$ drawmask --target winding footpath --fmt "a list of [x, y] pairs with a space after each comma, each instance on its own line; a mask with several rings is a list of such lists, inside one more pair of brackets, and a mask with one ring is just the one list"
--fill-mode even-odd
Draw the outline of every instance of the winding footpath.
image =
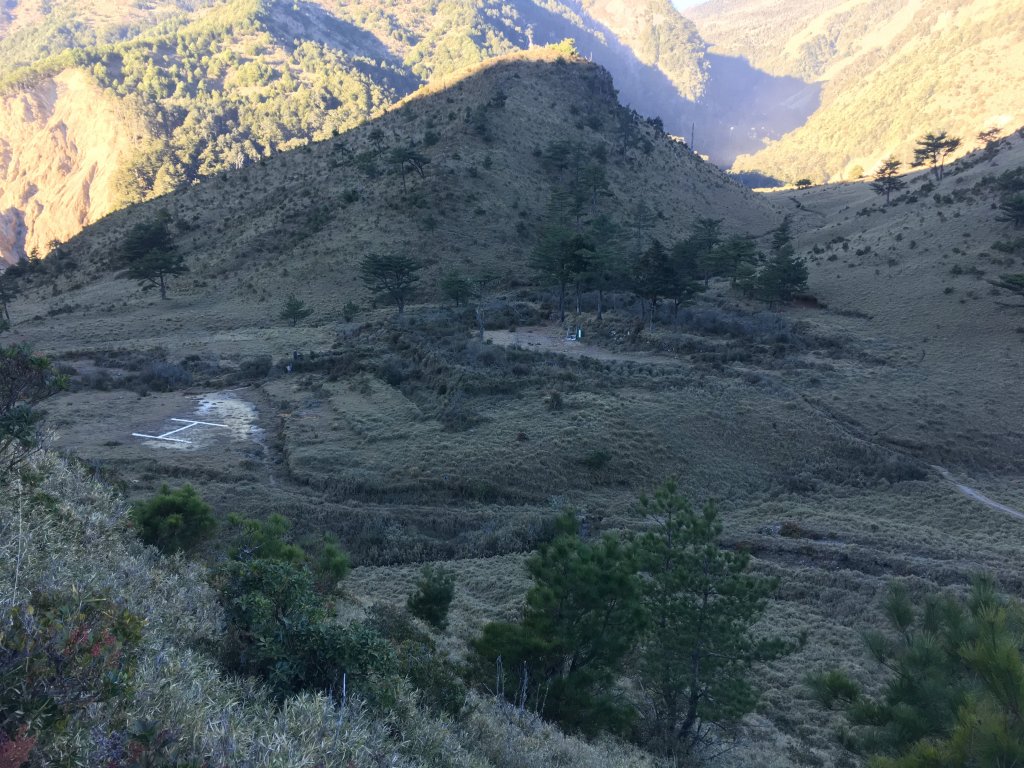
[[1005, 505], [991, 499], [975, 489], [965, 485], [958, 483], [948, 470], [938, 466], [933, 465], [933, 469], [937, 471], [942, 477], [955, 486], [961, 494], [979, 502], [990, 508], [1007, 514], [1019, 520], [1024, 521], [1024, 513]]

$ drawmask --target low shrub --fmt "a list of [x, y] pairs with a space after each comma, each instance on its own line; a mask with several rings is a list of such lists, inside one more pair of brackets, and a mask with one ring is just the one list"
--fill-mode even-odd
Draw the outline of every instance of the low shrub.
[[239, 365], [238, 374], [239, 379], [245, 381], [262, 380], [269, 376], [273, 366], [271, 355], [259, 355], [242, 360]]
[[321, 539], [319, 552], [313, 557], [302, 546], [285, 540], [292, 523], [281, 514], [273, 514], [265, 521], [233, 515], [229, 516], [229, 522], [242, 528], [242, 534], [231, 550], [232, 558], [242, 560], [261, 559], [307, 566], [310, 571], [320, 592], [331, 592], [350, 570], [350, 560], [334, 539], [326, 535]]
[[361, 624], [341, 625], [328, 620], [325, 600], [315, 591], [312, 575], [304, 565], [276, 560], [257, 559], [248, 561], [231, 561], [217, 574], [216, 583], [225, 613], [226, 628], [223, 656], [226, 666], [236, 672], [260, 677], [279, 698], [303, 691], [322, 691], [339, 698], [349, 686], [357, 685], [363, 694], [370, 694], [383, 705], [395, 694], [384, 680], [393, 675], [395, 664], [393, 655], [387, 643], [371, 628]]
[[606, 467], [610, 462], [612, 457], [610, 453], [606, 451], [598, 449], [590, 452], [581, 459], [583, 466], [592, 471], [598, 471]]
[[145, 365], [137, 375], [136, 380], [143, 388], [153, 391], [168, 392], [182, 389], [191, 385], [193, 380], [191, 373], [180, 365], [162, 361], [151, 361]]
[[426, 564], [421, 571], [421, 576], [416, 585], [416, 591], [408, 597], [407, 606], [410, 613], [438, 629], [443, 630], [447, 627], [448, 612], [455, 593], [455, 574], [446, 568]]
[[[33, 737], [54, 729], [62, 729], [87, 708], [124, 695], [131, 683], [137, 651], [141, 639], [142, 621], [104, 596], [88, 596], [78, 592], [62, 594], [36, 593], [0, 618], [0, 730], [8, 744], [26, 744]], [[9, 754], [14, 754], [15, 747], [6, 747]]]
[[432, 638], [415, 625], [407, 611], [385, 604], [376, 604], [369, 610], [368, 625], [391, 643], [395, 651], [397, 670], [398, 674], [409, 681], [419, 694], [420, 701], [429, 707], [457, 717], [463, 710], [467, 695], [467, 689], [460, 676], [459, 669], [450, 659], [438, 650]]
[[28, 345], [13, 345], [0, 349], [0, 468], [10, 471], [24, 460], [37, 448], [40, 438], [39, 427], [43, 413], [34, 407], [39, 403], [67, 386], [67, 377], [59, 373], [47, 358], [34, 356]]
[[203, 501], [193, 487], [188, 484], [172, 492], [165, 483], [156, 496], [149, 500], [135, 505], [132, 510], [131, 517], [142, 540], [166, 553], [170, 553], [191, 550], [206, 538], [217, 527], [209, 506]]

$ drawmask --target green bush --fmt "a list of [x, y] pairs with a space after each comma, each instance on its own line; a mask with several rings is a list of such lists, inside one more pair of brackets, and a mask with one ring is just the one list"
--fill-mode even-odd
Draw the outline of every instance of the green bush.
[[446, 629], [448, 613], [455, 591], [455, 574], [445, 568], [426, 565], [422, 570], [415, 592], [408, 597], [407, 608], [412, 614], [440, 630]]
[[470, 675], [494, 693], [561, 724], [564, 728], [593, 736], [602, 731], [629, 733], [633, 724], [633, 713], [617, 683], [621, 663], [634, 647], [643, 617], [631, 550], [620, 540], [610, 536], [590, 542], [578, 537], [576, 517], [569, 512], [558, 520], [558, 536], [527, 561], [533, 584], [527, 595], [522, 621], [515, 623], [495, 622], [485, 625], [481, 635], [471, 642]]
[[350, 566], [349, 558], [340, 548], [337, 542], [327, 536], [323, 538], [319, 552], [314, 558], [299, 545], [284, 540], [292, 524], [281, 514], [274, 514], [264, 521], [240, 517], [236, 515], [229, 516], [229, 522], [242, 528], [242, 535], [231, 551], [231, 556], [236, 559], [263, 559], [310, 566], [316, 585], [320, 591], [331, 591], [348, 573]]
[[583, 538], [576, 517], [570, 513], [557, 520], [558, 536], [529, 559], [527, 566], [533, 581], [519, 623], [491, 622], [471, 644], [469, 674], [482, 686], [569, 729], [593, 736], [603, 731], [632, 735], [650, 751], [681, 761], [702, 751], [714, 732], [718, 738], [755, 708], [759, 697], [752, 665], [777, 658], [793, 649], [795, 644], [754, 631], [778, 582], [748, 572], [750, 556], [721, 546], [722, 527], [713, 503], [697, 511], [667, 482], [651, 498], [641, 497], [637, 518], [656, 521], [647, 533], [630, 537]]
[[457, 717], [463, 710], [467, 695], [467, 690], [454, 663], [436, 647], [434, 640], [414, 623], [407, 611], [387, 604], [377, 604], [370, 609], [368, 624], [391, 643], [395, 651], [398, 673], [410, 682], [419, 694], [420, 701], [429, 707]]
[[215, 579], [225, 613], [226, 629], [223, 660], [229, 669], [262, 678], [276, 695], [282, 698], [301, 691], [324, 691], [340, 697], [344, 689], [352, 690], [386, 705], [394, 687], [386, 682], [393, 674], [395, 665], [393, 653], [385, 641], [368, 626], [359, 624], [344, 626], [329, 621], [325, 601], [316, 591], [309, 570], [301, 564], [267, 559], [228, 562]]
[[1020, 715], [1024, 701], [1024, 663], [1020, 640], [1024, 626], [1024, 604], [1001, 596], [990, 579], [977, 579], [967, 599], [943, 594], [912, 596], [902, 584], [893, 583], [882, 607], [889, 624], [888, 631], [865, 634], [866, 649], [878, 664], [882, 685], [872, 687], [878, 694], [865, 692], [841, 670], [830, 670], [809, 677], [808, 684], [821, 703], [830, 708], [843, 703], [849, 727], [842, 731], [844, 745], [871, 757], [870, 765], [880, 768], [958, 768], [1019, 765], [1024, 758], [1024, 727]]
[[0, 348], [0, 466], [10, 472], [34, 451], [39, 443], [39, 425], [43, 414], [33, 406], [67, 386], [67, 377], [57, 372], [47, 358], [34, 356], [26, 344]]
[[188, 484], [172, 492], [165, 483], [157, 495], [148, 501], [137, 504], [132, 509], [131, 516], [142, 540], [166, 553], [182, 552], [192, 549], [209, 535], [217, 527], [210, 508], [199, 496], [192, 486]]

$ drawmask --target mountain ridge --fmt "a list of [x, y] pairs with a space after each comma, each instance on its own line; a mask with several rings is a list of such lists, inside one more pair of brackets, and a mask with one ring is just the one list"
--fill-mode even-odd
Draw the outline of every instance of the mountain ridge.
[[[410, 96], [381, 116], [338, 137], [295, 149], [147, 202], [114, 212], [70, 240], [64, 247], [94, 275], [108, 274], [105, 265], [130, 227], [165, 210], [177, 224], [179, 246], [195, 269], [171, 293], [192, 302], [205, 314], [202, 296], [222, 297], [220, 289], [210, 294], [213, 277], [259, 266], [248, 288], [265, 298], [287, 288], [328, 306], [335, 315], [346, 300], [358, 301], [362, 289], [350, 281], [335, 284], [329, 274], [352, 272], [367, 253], [410, 252], [426, 263], [429, 286], [450, 268], [475, 273], [496, 270], [502, 286], [514, 285], [526, 271], [536, 235], [534, 223], [541, 219], [560, 178], [546, 169], [544, 155], [553, 145], [574, 143], [595, 156], [607, 173], [609, 213], [624, 221], [629, 208], [645, 200], [655, 217], [652, 234], [668, 242], [681, 238], [697, 216], [724, 217], [726, 231], [764, 233], [778, 220], [775, 209], [617, 102], [611, 78], [603, 68], [580, 59], [570, 60], [558, 49], [535, 49], [494, 59]], [[428, 159], [423, 173], [404, 181], [389, 159], [391, 150], [408, 146]], [[324, 272], [325, 279], [312, 287], [304, 277], [312, 269]], [[245, 324], [264, 309], [248, 304]]]
[[[470, 3], [448, 0], [430, 14], [425, 0], [409, 3], [383, 16], [373, 1], [338, 7], [324, 3], [269, 0], [233, 0], [221, 3], [156, 3], [141, 20], [151, 22], [143, 29], [112, 28], [92, 12], [65, 24], [61, 14], [77, 2], [71, 0], [55, 8], [49, 23], [35, 29], [25, 21], [38, 18], [33, 6], [16, 6], [23, 23], [0, 40], [0, 51], [11, 63], [23, 60], [25, 50], [52, 51], [29, 66], [0, 73], [8, 92], [30, 87], [70, 67], [84, 70], [106, 90], [115, 94], [148, 129], [119, 173], [117, 205], [139, 201], [225, 169], [259, 161], [275, 152], [351, 128], [428, 82], [500, 54], [576, 36], [589, 53], [617, 70], [619, 88], [651, 109], [655, 100], [684, 104], [701, 89], [700, 47], [692, 26], [672, 10], [667, 0], [646, 0], [651, 20], [683, 32], [681, 45], [670, 32], [651, 45], [646, 64], [587, 12], [625, 23], [631, 19], [616, 2], [588, 2], [576, 12], [572, 3]], [[26, 218], [28, 248], [40, 249], [58, 233], [36, 229], [30, 211]], [[25, 254], [4, 251], [9, 262]]]
[[974, 148], [974, 136], [994, 127], [1004, 135], [1024, 124], [1024, 112], [1016, 95], [1024, 88], [1024, 16], [1014, 0], [939, 0], [935, 2], [862, 0], [791, 3], [780, 0], [712, 0], [689, 11], [713, 51], [748, 55], [753, 64], [776, 74], [796, 76], [822, 84], [821, 105], [804, 124], [761, 149], [738, 157], [733, 168], [738, 171], [758, 171], [790, 182], [806, 176], [815, 182], [853, 178], [871, 170], [892, 153], [909, 161], [915, 141], [926, 132], [946, 130], [965, 139], [958, 156]]

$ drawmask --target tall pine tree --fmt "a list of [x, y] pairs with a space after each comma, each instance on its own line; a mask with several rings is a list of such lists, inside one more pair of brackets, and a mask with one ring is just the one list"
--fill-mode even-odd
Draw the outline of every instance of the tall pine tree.
[[748, 573], [749, 555], [725, 549], [718, 543], [722, 528], [715, 506], [709, 503], [699, 513], [678, 493], [674, 483], [666, 483], [650, 499], [642, 498], [640, 510], [656, 522], [655, 529], [637, 541], [646, 629], [638, 649], [636, 665], [640, 706], [647, 744], [657, 752], [680, 759], [711, 739], [722, 737], [721, 729], [751, 711], [759, 698], [750, 678], [752, 664], [778, 657], [789, 649], [789, 644], [777, 639], [760, 637], [751, 630], [777, 586], [776, 580]]

